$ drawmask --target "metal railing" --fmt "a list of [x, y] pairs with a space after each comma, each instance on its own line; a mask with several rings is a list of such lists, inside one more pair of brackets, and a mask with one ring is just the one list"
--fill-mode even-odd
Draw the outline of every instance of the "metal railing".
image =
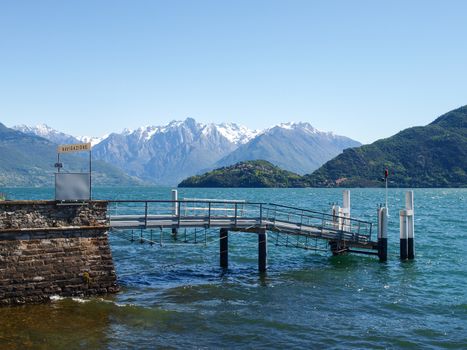
[[109, 216], [110, 224], [125, 220], [133, 220], [139, 222], [139, 227], [143, 228], [149, 225], [155, 225], [159, 222], [169, 222], [172, 227], [185, 227], [194, 222], [201, 222], [205, 227], [218, 226], [227, 222], [232, 228], [243, 228], [247, 225], [254, 227], [294, 234], [320, 236], [327, 239], [339, 239], [357, 242], [371, 242], [372, 222], [305, 209], [271, 203], [223, 200], [187, 199], [182, 200], [115, 200], [109, 201]]

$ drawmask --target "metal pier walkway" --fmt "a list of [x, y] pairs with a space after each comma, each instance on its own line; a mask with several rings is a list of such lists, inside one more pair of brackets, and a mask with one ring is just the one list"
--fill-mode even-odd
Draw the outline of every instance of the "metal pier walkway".
[[[267, 231], [278, 235], [294, 236], [297, 242], [302, 238], [306, 241], [310, 239], [318, 239], [327, 241], [333, 254], [349, 252], [378, 255], [378, 242], [372, 239], [372, 222], [351, 218], [347, 215], [336, 215], [271, 203], [260, 203], [241, 201], [219, 200], [119, 200], [109, 201], [109, 223], [111, 228], [117, 230], [157, 230], [170, 229], [175, 238], [180, 229], [220, 229], [221, 266], [227, 267], [228, 261], [228, 231], [235, 231], [249, 232], [258, 234], [259, 270], [266, 270], [267, 238]], [[294, 246], [308, 249], [314, 249], [306, 244], [297, 244]]]

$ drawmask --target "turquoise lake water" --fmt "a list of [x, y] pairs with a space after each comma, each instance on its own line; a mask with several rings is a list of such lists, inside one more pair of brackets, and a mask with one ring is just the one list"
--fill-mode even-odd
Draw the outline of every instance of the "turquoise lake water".
[[[257, 270], [257, 236], [245, 233], [232, 233], [229, 238], [229, 267], [226, 271], [219, 268], [218, 241], [200, 239], [196, 245], [178, 244], [151, 245], [130, 242], [115, 234], [110, 235], [113, 257], [122, 290], [119, 294], [101, 298], [79, 299], [57, 299], [48, 304], [5, 308], [0, 309], [0, 349], [143, 349], [166, 348], [260, 348], [413, 349], [467, 349], [467, 189], [418, 189], [414, 190], [416, 261], [404, 262], [399, 261], [399, 211], [404, 205], [404, 189], [389, 189], [389, 261], [381, 264], [376, 257], [351, 255], [334, 257], [328, 252], [313, 252], [275, 245], [275, 235], [269, 234], [268, 273], [262, 276]], [[342, 202], [342, 189], [179, 189], [179, 198], [202, 198], [241, 199], [292, 205], [322, 211], [329, 211], [331, 202]], [[384, 201], [385, 189], [351, 189], [352, 216], [376, 223], [376, 206]], [[103, 188], [94, 190], [94, 197], [100, 199], [170, 199], [170, 188]], [[53, 189], [1, 189], [12, 199], [53, 199]]]

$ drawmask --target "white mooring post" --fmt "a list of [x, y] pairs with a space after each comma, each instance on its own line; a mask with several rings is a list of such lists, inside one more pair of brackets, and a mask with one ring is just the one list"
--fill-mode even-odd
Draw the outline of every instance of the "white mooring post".
[[414, 259], [414, 218], [413, 191], [407, 191], [405, 197], [405, 209], [400, 211], [400, 259], [403, 260], [410, 259]]
[[334, 228], [338, 230], [342, 229], [341, 228], [341, 220], [340, 218], [341, 214], [341, 210], [340, 206], [334, 204], [332, 207], [333, 225]]
[[342, 214], [345, 218], [342, 229], [345, 230], [350, 231], [350, 191], [348, 190], [344, 190], [343, 193], [343, 203]]
[[172, 189], [172, 201], [174, 201], [173, 204], [173, 214], [176, 216], [178, 216], [178, 203], [176, 202], [178, 199], [178, 191], [176, 189]]
[[388, 211], [386, 207], [379, 207], [377, 212], [378, 218], [378, 254], [380, 261], [387, 261], [387, 243], [388, 245], [387, 238], [388, 216]]
[[406, 194], [405, 199], [406, 203], [407, 221], [408, 252], [407, 257], [409, 259], [414, 259], [414, 204], [413, 191], [407, 191]]
[[405, 210], [400, 210], [400, 259], [402, 260], [406, 260], [408, 255], [407, 232], [407, 219], [406, 210], [404, 209]]
[[[179, 214], [179, 206], [177, 200], [178, 202], [178, 190], [174, 189], [172, 189], [172, 201], [174, 201], [173, 204], [173, 212], [175, 217], [177, 217]], [[178, 228], [173, 227], [172, 230], [172, 236], [176, 239], [178, 232]]]

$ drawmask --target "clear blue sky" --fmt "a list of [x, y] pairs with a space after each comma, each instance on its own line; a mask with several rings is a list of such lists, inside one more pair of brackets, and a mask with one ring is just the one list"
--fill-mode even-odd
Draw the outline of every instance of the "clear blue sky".
[[312, 1], [196, 0], [138, 1], [96, 0], [42, 1], [2, 0], [0, 4], [0, 121], [7, 125], [45, 123], [73, 135], [93, 135], [151, 124], [156, 125], [189, 116], [203, 122], [233, 121], [255, 129], [286, 121], [308, 121], [318, 128], [349, 136], [363, 142], [370, 142], [410, 126], [427, 124], [440, 114], [467, 103], [467, 1]]

